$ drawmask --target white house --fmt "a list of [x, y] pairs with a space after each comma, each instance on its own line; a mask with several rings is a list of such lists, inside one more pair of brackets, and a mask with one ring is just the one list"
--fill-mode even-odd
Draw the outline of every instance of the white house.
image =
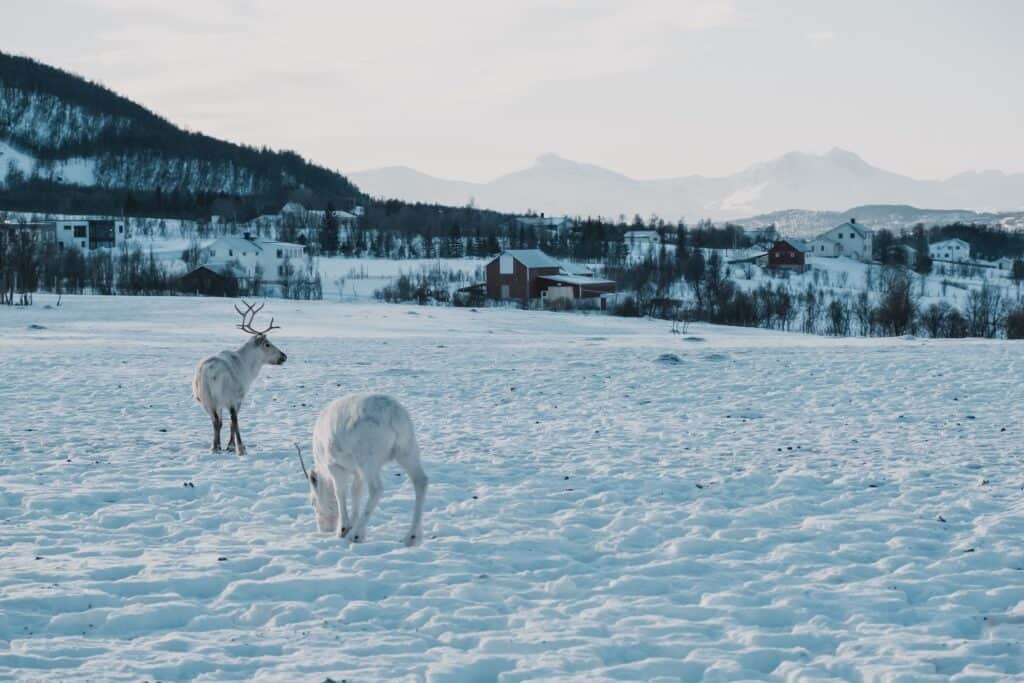
[[873, 236], [872, 231], [857, 223], [855, 218], [851, 218], [848, 222], [834, 228], [814, 238], [809, 245], [810, 249], [807, 253], [814, 256], [823, 257], [835, 257], [844, 256], [863, 262], [872, 262]]
[[65, 218], [53, 221], [56, 242], [61, 250], [73, 247], [85, 253], [100, 249], [119, 247], [127, 238], [127, 231], [125, 219], [108, 219], [80, 217], [78, 218]]
[[652, 245], [656, 245], [660, 244], [660, 236], [656, 230], [631, 230], [624, 233], [624, 241], [632, 245], [643, 244]]
[[932, 259], [959, 262], [970, 260], [970, 244], [961, 239], [955, 238], [929, 244], [929, 255]]
[[[278, 214], [281, 218], [292, 217], [305, 226], [317, 227], [321, 224], [326, 214], [326, 210], [313, 210], [307, 209], [300, 203], [292, 201], [285, 204]], [[335, 209], [333, 213], [341, 228], [349, 228], [354, 226], [359, 218], [355, 213]], [[360, 209], [361, 213], [361, 207], [355, 207]]]
[[263, 240], [252, 237], [248, 232], [243, 237], [231, 236], [221, 237], [203, 248], [204, 255], [207, 260], [205, 265], [217, 270], [229, 265], [233, 266], [240, 276], [249, 277], [255, 275], [257, 267], [261, 268], [262, 278], [269, 283], [279, 281], [285, 274], [285, 266], [288, 265], [294, 270], [300, 269], [305, 247], [300, 244]]
[[522, 228], [529, 228], [546, 231], [550, 234], [558, 234], [573, 229], [576, 225], [575, 220], [566, 216], [546, 216], [543, 212], [538, 216], [522, 216], [515, 219], [516, 226]]

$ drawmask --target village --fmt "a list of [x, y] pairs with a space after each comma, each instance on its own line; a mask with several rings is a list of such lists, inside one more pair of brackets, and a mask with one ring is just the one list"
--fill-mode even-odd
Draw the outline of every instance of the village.
[[[84, 255], [107, 251], [116, 255], [133, 246], [156, 252], [174, 274], [173, 287], [182, 294], [232, 297], [240, 292], [281, 296], [281, 287], [303, 270], [312, 271], [312, 258], [342, 263], [346, 257], [325, 255], [317, 245], [328, 212], [308, 209], [292, 200], [277, 213], [261, 215], [247, 222], [231, 223], [218, 214], [210, 217], [205, 231], [218, 234], [201, 243], [193, 237], [180, 256], [174, 245], [184, 244], [183, 239], [162, 239], [131, 228], [160, 220], [96, 216], [23, 217], [0, 221], [0, 244], [12, 244], [22, 235], [35, 244], [54, 244], [59, 253], [74, 250]], [[510, 228], [540, 236], [540, 248], [507, 248], [496, 253], [482, 254], [481, 282], [460, 284], [460, 291], [480, 300], [566, 308], [566, 304], [591, 301], [605, 312], [626, 293], [600, 260], [584, 262], [552, 256], [543, 250], [544, 240], [573, 240], [580, 221], [567, 216], [546, 216], [542, 214], [517, 217]], [[991, 261], [975, 257], [968, 242], [958, 237], [929, 243], [925, 254], [905, 243], [889, 245], [881, 255], [874, 246], [875, 231], [853, 218], [808, 240], [783, 235], [772, 225], [742, 231], [748, 246], [720, 250], [726, 266], [754, 266], [775, 277], [807, 273], [830, 259], [862, 264], [895, 266], [915, 270], [925, 256], [935, 267], [985, 269], [1010, 274], [1016, 260], [1007, 254]], [[678, 240], [672, 230], [628, 229], [620, 235], [627, 264], [658, 258], [659, 252], [675, 253]], [[339, 243], [345, 242], [361, 222], [362, 208], [354, 205], [349, 211], [331, 210], [331, 218]]]

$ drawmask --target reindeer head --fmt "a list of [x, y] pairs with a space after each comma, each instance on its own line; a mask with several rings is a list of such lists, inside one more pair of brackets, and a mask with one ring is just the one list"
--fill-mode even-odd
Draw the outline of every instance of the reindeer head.
[[282, 365], [286, 360], [287, 355], [271, 343], [266, 335], [274, 329], [280, 329], [280, 326], [275, 326], [273, 317], [268, 327], [261, 330], [253, 329], [252, 323], [257, 313], [263, 308], [264, 304], [257, 306], [248, 304], [243, 299], [242, 303], [247, 307], [243, 312], [236, 304], [235, 309], [242, 318], [242, 322], [236, 327], [254, 336], [247, 344], [252, 346], [260, 355], [264, 364]]
[[316, 466], [307, 471], [298, 444], [295, 444], [302, 469], [310, 488], [310, 501], [316, 515], [318, 530], [327, 533], [335, 531], [338, 521], [338, 510], [334, 487], [333, 478], [319, 471]]

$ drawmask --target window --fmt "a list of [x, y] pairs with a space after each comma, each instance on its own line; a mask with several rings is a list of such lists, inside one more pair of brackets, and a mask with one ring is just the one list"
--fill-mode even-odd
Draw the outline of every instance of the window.
[[118, 233], [123, 233], [124, 229], [124, 227], [123, 225], [119, 225], [118, 228]]
[[69, 225], [65, 225], [64, 228], [64, 230], [71, 230], [72, 228], [73, 227]]
[[86, 225], [75, 225], [74, 228], [74, 237], [78, 238], [82, 238], [86, 237]]
[[282, 258], [283, 256], [283, 250], [278, 248], [276, 252], [277, 258]]
[[510, 297], [510, 290], [509, 285], [501, 285], [501, 298], [506, 299]]
[[500, 257], [499, 271], [501, 275], [510, 274], [514, 274], [514, 261], [512, 255], [502, 254]]
[[229, 249], [229, 257], [232, 257], [233, 255], [233, 250]]

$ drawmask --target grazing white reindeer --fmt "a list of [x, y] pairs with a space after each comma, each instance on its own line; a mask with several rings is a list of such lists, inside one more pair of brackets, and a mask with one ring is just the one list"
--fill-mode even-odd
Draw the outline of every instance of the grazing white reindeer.
[[222, 411], [226, 409], [229, 413], [231, 423], [228, 450], [235, 449], [240, 456], [246, 453], [238, 427], [238, 411], [250, 386], [264, 364], [282, 365], [288, 357], [265, 337], [271, 330], [278, 329], [272, 318], [269, 326], [261, 331], [252, 327], [253, 318], [264, 306], [255, 307], [243, 301], [248, 310], [243, 312], [236, 304], [235, 309], [242, 317], [242, 323], [236, 326], [253, 336], [236, 351], [226, 350], [202, 360], [196, 368], [193, 380], [193, 394], [212, 419], [214, 432], [212, 451], [217, 452], [221, 450]]
[[[379, 502], [383, 486], [381, 476], [382, 467], [389, 462], [397, 462], [409, 475], [415, 490], [415, 505], [411, 529], [403, 540], [406, 546], [416, 545], [422, 538], [422, 516], [428, 479], [421, 466], [418, 447], [409, 414], [395, 399], [379, 393], [355, 393], [335, 400], [322, 411], [315, 425], [313, 437], [314, 465], [307, 473], [299, 448], [299, 459], [311, 489], [311, 502], [316, 514], [320, 532], [336, 531], [339, 538], [347, 537], [353, 542], [364, 542], [370, 516]], [[364, 484], [368, 495], [365, 507], [359, 509]], [[348, 494], [352, 499], [351, 517], [345, 500]]]

